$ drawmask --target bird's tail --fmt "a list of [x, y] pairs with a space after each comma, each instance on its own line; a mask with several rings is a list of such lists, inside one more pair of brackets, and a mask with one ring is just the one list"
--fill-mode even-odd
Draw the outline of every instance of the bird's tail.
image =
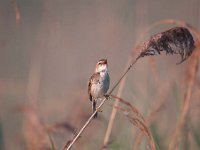
[[[94, 104], [92, 104], [93, 114], [96, 110], [96, 101], [94, 99], [92, 103]], [[97, 119], [97, 111], [93, 118], [95, 119], [96, 117]]]

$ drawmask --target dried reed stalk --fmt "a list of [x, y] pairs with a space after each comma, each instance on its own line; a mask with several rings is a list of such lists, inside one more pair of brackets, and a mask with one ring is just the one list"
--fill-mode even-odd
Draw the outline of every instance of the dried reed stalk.
[[[97, 112], [103, 105], [107, 99], [108, 98], [104, 98], [100, 104], [97, 108], [95, 112], [93, 112], [93, 113], [87, 121], [83, 126], [79, 132], [70, 143], [68, 140], [63, 147], [62, 150], [66, 149], [67, 147], [67, 150], [69, 150], [75, 142], [85, 129], [91, 121], [94, 116]], [[108, 94], [109, 96], [119, 84], [124, 78], [125, 76], [131, 68], [136, 62], [138, 60], [135, 60], [127, 69], [118, 81], [110, 91]]]
[[[174, 133], [173, 133], [171, 142], [169, 146], [169, 149], [172, 150], [175, 148], [177, 142], [177, 138], [180, 133], [181, 129], [183, 126], [185, 121], [186, 121], [185, 119], [187, 115], [189, 108], [191, 93], [194, 82], [194, 80], [196, 73], [197, 70], [196, 69], [198, 66], [199, 57], [200, 53], [198, 49], [193, 55], [193, 60], [192, 58], [189, 68], [188, 66], [190, 75], [190, 77], [188, 81], [188, 86], [187, 90], [185, 94], [184, 102], [178, 124], [177, 125]], [[150, 26], [147, 30], [148, 30], [155, 27], [159, 25], [166, 24], [173, 24], [181, 26], [186, 27], [194, 34], [197, 39], [196, 44], [199, 48], [200, 42], [200, 35], [198, 31], [190, 25], [185, 22], [179, 20], [167, 19], [155, 23]]]
[[119, 100], [117, 101], [121, 103], [126, 106], [125, 107], [125, 108], [120, 107], [122, 106], [112, 106], [114, 107], [118, 110], [116, 111], [122, 111], [123, 113], [128, 119], [131, 123], [132, 124], [138, 128], [139, 130], [140, 128], [141, 134], [142, 132], [145, 136], [146, 135], [147, 140], [151, 149], [151, 150], [155, 150], [155, 144], [151, 133], [149, 128], [148, 127], [147, 123], [143, 116], [138, 110], [137, 108], [132, 105], [128, 102], [123, 99], [113, 95], [110, 96], [116, 100]]
[[[195, 46], [194, 45], [193, 37], [192, 36], [188, 29], [181, 27], [176, 27], [161, 33], [157, 34], [153, 36], [146, 42], [139, 48], [141, 48], [141, 52], [138, 57], [134, 60], [129, 59], [131, 63], [124, 73], [107, 95], [111, 95], [114, 90], [119, 84], [122, 80], [123, 82], [121, 83], [124, 83], [124, 78], [125, 76], [136, 62], [142, 57], [152, 55], [159, 54], [163, 51], [165, 51], [167, 55], [168, 54], [179, 54], [181, 57], [181, 62], [185, 61], [191, 54], [192, 53]], [[66, 148], [69, 150], [87, 126], [91, 121], [93, 117], [96, 113], [102, 106], [105, 103], [106, 99], [105, 97], [97, 109], [91, 116], [81, 129], [78, 134], [77, 134], [69, 145], [68, 144], [69, 142], [67, 141], [63, 148], [63, 150]], [[109, 127], [108, 125], [108, 129], [110, 128], [110, 132], [111, 130], [115, 115], [114, 115], [111, 126]], [[110, 134], [109, 133], [107, 138], [104, 139], [109, 139]], [[104, 143], [105, 147], [107, 143]], [[116, 105], [113, 106], [117, 107]]]
[[108, 98], [104, 98], [103, 100], [95, 111], [94, 113], [93, 111], [93, 113], [84, 125], [80, 130], [77, 135], [72, 139], [74, 140], [69, 141], [68, 139], [65, 144], [62, 148], [62, 150], [65, 150], [67, 147], [67, 150], [71, 150], [70, 149], [75, 142], [80, 136], [85, 129], [92, 120], [94, 116], [97, 112], [102, 106], [105, 102], [107, 99]]
[[177, 144], [177, 140], [179, 135], [180, 135], [181, 130], [184, 126], [185, 122], [187, 121], [186, 118], [189, 110], [190, 104], [190, 99], [191, 97], [194, 84], [197, 71], [199, 61], [200, 51], [200, 50], [198, 50], [193, 53], [191, 61], [188, 65], [188, 72], [187, 70], [188, 75], [187, 88], [183, 102], [182, 111], [181, 109], [180, 117], [177, 124], [174, 132], [173, 133], [171, 141], [169, 146], [169, 150], [174, 150]]
[[[114, 108], [118, 106], [119, 105], [119, 101], [117, 100], [116, 100], [113, 108], [112, 111], [109, 121], [108, 125], [104, 139], [103, 145], [103, 149], [105, 149], [109, 141], [109, 139], [112, 129], [114, 121], [117, 111], [117, 110], [118, 109]], [[118, 97], [120, 97], [122, 93], [123, 89], [125, 85], [125, 81], [126, 77], [125, 79], [124, 77], [120, 84], [117, 94]], [[133, 56], [129, 56], [129, 58], [125, 68], [127, 68], [131, 62], [132, 59], [130, 58]], [[126, 69], [125, 70], [126, 72]]]
[[[174, 149], [177, 141], [177, 138], [180, 133], [181, 129], [183, 126], [185, 121], [186, 121], [185, 119], [187, 115], [189, 108], [189, 100], [191, 95], [191, 91], [194, 83], [194, 78], [196, 73], [194, 73], [195, 70], [190, 69], [190, 80], [188, 83], [188, 89], [185, 94], [184, 104], [181, 112], [181, 116], [177, 125], [170, 144], [169, 149], [172, 150]], [[187, 23], [179, 20], [167, 19], [166, 20], [162, 20], [155, 23], [150, 26], [146, 29], [144, 33], [148, 31], [153, 28], [154, 28], [159, 25], [166, 24], [174, 24], [180, 26], [186, 27], [194, 34], [197, 39], [197, 42], [196, 40], [198, 47], [200, 44], [200, 36], [198, 31], [197, 33], [197, 30]], [[196, 51], [194, 55], [193, 56], [194, 60], [192, 60], [191, 65], [190, 64], [189, 68], [192, 66], [193, 69], [197, 67], [198, 65], [198, 60], [200, 51], [199, 53], [198, 51], [200, 50]]]
[[[146, 118], [147, 125], [149, 126], [149, 125], [154, 119], [156, 115], [163, 107], [166, 101], [166, 100], [165, 96], [166, 97], [168, 92], [165, 91], [169, 91], [170, 86], [168, 85], [171, 85], [167, 82], [161, 85], [164, 85], [160, 88], [159, 89], [158, 94], [159, 92], [158, 96], [159, 95], [155, 103], [156, 104], [152, 110]], [[138, 150], [138, 147], [141, 142], [142, 138], [144, 134], [141, 132], [136, 135], [134, 144], [132, 150]]]
[[[186, 60], [191, 54], [194, 48], [194, 43], [193, 38], [189, 31], [185, 28], [177, 28], [171, 29], [167, 31], [153, 36], [146, 42], [142, 45], [135, 44], [137, 46], [133, 49], [137, 51], [138, 49], [142, 51], [136, 59], [134, 63], [140, 58], [145, 56], [154, 55], [157, 53], [159, 54], [163, 51], [165, 51], [167, 55], [168, 54], [179, 54], [181, 55], [181, 59], [180, 63]], [[105, 135], [103, 145], [104, 148], [108, 144], [113, 125], [117, 110], [113, 107], [113, 108], [109, 122]], [[176, 24], [180, 26], [185, 26], [186, 28], [186, 23], [185, 23], [181, 21], [177, 21], [169, 19], [170, 20], [164, 20], [156, 23], [152, 25], [148, 28], [142, 33], [140, 39], [137, 41], [140, 41], [145, 34], [150, 30], [156, 26], [161, 24], [165, 24], [167, 23], [172, 24]], [[121, 94], [125, 84], [125, 77], [121, 82], [117, 95], [119, 98]], [[126, 67], [126, 69], [133, 60], [133, 55], [129, 55], [129, 57]], [[185, 37], [181, 40], [180, 38], [176, 39], [178, 37], [179, 33], [177, 35], [178, 30], [184, 30], [179, 32]], [[114, 106], [117, 106], [118, 106], [119, 102], [117, 101], [116, 100]], [[186, 43], [189, 42], [189, 45]], [[187, 27], [189, 26], [190, 27], [188, 24]], [[138, 43], [140, 42], [135, 42]]]

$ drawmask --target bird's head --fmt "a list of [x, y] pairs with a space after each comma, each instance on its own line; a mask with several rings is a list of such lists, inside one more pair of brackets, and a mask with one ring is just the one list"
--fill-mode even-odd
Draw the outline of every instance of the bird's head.
[[95, 72], [106, 72], [108, 69], [107, 59], [101, 59], [101, 61], [100, 59], [96, 65]]

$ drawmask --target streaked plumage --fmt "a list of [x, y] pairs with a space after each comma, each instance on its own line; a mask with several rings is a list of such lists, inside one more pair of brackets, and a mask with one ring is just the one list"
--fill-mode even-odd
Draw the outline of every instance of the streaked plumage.
[[[93, 113], [96, 109], [96, 106], [97, 100], [102, 98], [105, 95], [109, 88], [110, 81], [108, 72], [107, 61], [106, 59], [102, 59], [97, 63], [94, 74], [90, 77], [88, 84], [88, 93], [90, 101], [92, 101], [92, 105]], [[97, 112], [94, 117], [95, 119], [97, 116]]]

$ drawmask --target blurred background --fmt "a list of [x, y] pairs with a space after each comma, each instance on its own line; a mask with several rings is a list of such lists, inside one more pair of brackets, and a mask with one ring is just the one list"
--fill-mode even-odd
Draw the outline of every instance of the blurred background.
[[[95, 65], [100, 58], [108, 58], [109, 71], [111, 79], [111, 88], [121, 76], [130, 54], [132, 54], [136, 43], [140, 39], [142, 32], [152, 24], [165, 19], [176, 19], [184, 21], [190, 24], [200, 31], [200, 0], [153, 0], [77, 0], [0, 0], [0, 36], [0, 149], [4, 150], [43, 149], [51, 149], [49, 137], [51, 137], [57, 149], [60, 149], [66, 141], [73, 138], [74, 133], [78, 131], [92, 113], [91, 103], [88, 99], [87, 92], [87, 82], [94, 69]], [[145, 117], [161, 102], [161, 107], [157, 110], [153, 120], [151, 121], [150, 128], [155, 139], [157, 149], [167, 149], [172, 134], [176, 126], [184, 96], [187, 70], [189, 59], [180, 65], [175, 64], [180, 60], [179, 56], [168, 56], [164, 55], [152, 57], [147, 57], [140, 59], [128, 74], [125, 87], [121, 97], [139, 109]], [[83, 150], [98, 149], [102, 146], [103, 140], [107, 127], [112, 108], [112, 102], [109, 102], [102, 107], [103, 112], [99, 114], [99, 118], [91, 123], [73, 148]], [[199, 100], [200, 92], [199, 86], [200, 80], [198, 71], [196, 78], [195, 85], [193, 91], [188, 118], [189, 122], [185, 128], [189, 129], [183, 136], [181, 149], [190, 149], [195, 150], [200, 149], [199, 110]], [[109, 149], [116, 150], [125, 150], [132, 149], [136, 135], [138, 134], [139, 130], [131, 125], [127, 119], [121, 113], [117, 113], [110, 140]], [[151, 35], [173, 27], [174, 26], [165, 24], [155, 27], [141, 39], [146, 40]], [[146, 149], [145, 138], [138, 149]], [[49, 135], [44, 131], [44, 127], [48, 130]], [[117, 90], [113, 92], [116, 94]]]

